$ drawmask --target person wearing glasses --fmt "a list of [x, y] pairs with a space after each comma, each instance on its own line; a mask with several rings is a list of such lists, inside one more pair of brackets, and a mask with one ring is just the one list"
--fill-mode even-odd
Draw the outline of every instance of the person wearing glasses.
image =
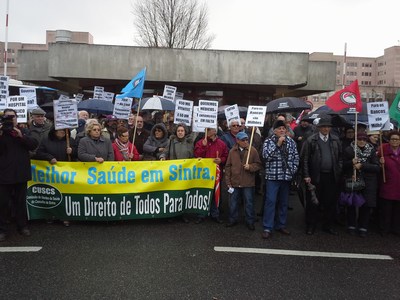
[[374, 147], [368, 143], [368, 137], [366, 133], [362, 132], [357, 132], [357, 143], [352, 142], [345, 150], [343, 156], [343, 171], [346, 177], [352, 177], [356, 169], [356, 176], [364, 179], [366, 187], [360, 192], [366, 201], [362, 206], [358, 208], [358, 218], [357, 215], [357, 208], [353, 205], [347, 207], [347, 232], [351, 235], [356, 235], [357, 233], [361, 237], [366, 237], [367, 233], [371, 209], [376, 207], [377, 190], [378, 186], [377, 175], [380, 170], [379, 162]]
[[400, 159], [400, 132], [396, 131], [391, 131], [388, 136], [389, 142], [382, 145], [383, 151], [379, 150], [378, 153], [378, 157], [380, 157], [380, 162], [384, 169], [385, 175], [385, 180], [381, 180], [379, 191], [380, 203], [381, 204], [380, 211], [380, 226], [381, 234], [384, 235], [390, 232], [400, 236]]
[[0, 242], [6, 240], [6, 225], [10, 216], [10, 203], [14, 211], [18, 232], [24, 236], [30, 236], [31, 234], [28, 228], [28, 223], [26, 203], [27, 189], [27, 183], [31, 178], [31, 165], [29, 152], [37, 148], [39, 143], [35, 138], [31, 136], [28, 130], [21, 130], [18, 128], [16, 111], [12, 109], [5, 109], [1, 119], [0, 132]]
[[143, 161], [156, 160], [161, 160], [166, 158], [166, 154], [164, 152], [166, 151], [168, 144], [168, 133], [166, 128], [163, 123], [158, 123], [153, 126], [150, 135], [143, 146]]
[[222, 135], [221, 139], [227, 146], [229, 151], [236, 143], [236, 136], [242, 129], [242, 127], [240, 123], [240, 120], [234, 119], [235, 120], [231, 120], [229, 124], [229, 131]]
[[[239, 211], [240, 197], [243, 197], [245, 208], [245, 219], [246, 225], [249, 230], [255, 230], [255, 211], [254, 207], [255, 193], [255, 185], [256, 173], [261, 169], [262, 165], [259, 154], [255, 147], [249, 145], [249, 138], [247, 134], [243, 132], [239, 132], [236, 136], [236, 143], [230, 151], [227, 160], [225, 167], [225, 181], [231, 196], [229, 200], [229, 222], [225, 227], [230, 227], [234, 226], [238, 223]], [[247, 162], [248, 155], [249, 157]]]
[[112, 145], [113, 148], [115, 161], [135, 161], [139, 160], [139, 154], [135, 146], [130, 142], [129, 141], [129, 132], [128, 128], [124, 127], [119, 127], [117, 130], [117, 137], [114, 141]]
[[83, 162], [95, 162], [102, 163], [105, 161], [114, 161], [114, 152], [112, 146], [111, 140], [103, 137], [101, 133], [101, 124], [93, 122], [88, 124], [85, 130], [86, 136], [80, 139], [78, 147], [78, 159]]

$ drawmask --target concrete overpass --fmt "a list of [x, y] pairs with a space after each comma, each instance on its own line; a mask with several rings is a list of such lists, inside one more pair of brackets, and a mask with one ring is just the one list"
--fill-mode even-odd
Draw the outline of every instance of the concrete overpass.
[[48, 51], [19, 50], [19, 80], [52, 87], [72, 93], [93, 90], [93, 86], [104, 86], [106, 91], [118, 93], [135, 74], [146, 65], [147, 69], [145, 88], [148, 94], [162, 94], [165, 84], [177, 86], [179, 91], [184, 93], [184, 98], [189, 100], [208, 99], [217, 99], [222, 104], [237, 104], [242, 105], [257, 104], [261, 105], [272, 99], [284, 96], [300, 97], [335, 90], [336, 78], [336, 62], [321, 62], [309, 61], [309, 53], [271, 52], [209, 50], [197, 50], [117, 46], [85, 44], [55, 43], [50, 45]]

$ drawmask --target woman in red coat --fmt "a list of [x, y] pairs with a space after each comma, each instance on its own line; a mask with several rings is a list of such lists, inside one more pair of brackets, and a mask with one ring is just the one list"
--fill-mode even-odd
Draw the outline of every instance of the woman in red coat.
[[[114, 157], [115, 161], [135, 161], [139, 160], [139, 154], [135, 146], [130, 142], [129, 141], [129, 132], [127, 128], [125, 127], [119, 127], [117, 130], [117, 137], [114, 141], [112, 145], [114, 153]], [[132, 152], [132, 148], [133, 146], [133, 150]]]
[[383, 152], [380, 150], [378, 154], [380, 158], [380, 163], [384, 166], [385, 176], [385, 182], [381, 182], [379, 194], [381, 202], [381, 213], [380, 217], [381, 233], [384, 234], [390, 232], [397, 234], [400, 234], [400, 160], [400, 132], [392, 131], [389, 135], [389, 143], [382, 145]]

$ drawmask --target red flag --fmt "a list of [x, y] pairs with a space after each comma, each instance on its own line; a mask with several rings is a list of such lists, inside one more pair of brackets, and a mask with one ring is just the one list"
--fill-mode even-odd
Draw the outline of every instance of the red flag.
[[343, 89], [338, 91], [333, 95], [326, 101], [326, 105], [335, 111], [339, 111], [343, 109], [351, 108], [355, 108], [356, 112], [362, 112], [362, 105], [359, 88], [358, 84], [358, 80], [356, 80], [348, 86]]

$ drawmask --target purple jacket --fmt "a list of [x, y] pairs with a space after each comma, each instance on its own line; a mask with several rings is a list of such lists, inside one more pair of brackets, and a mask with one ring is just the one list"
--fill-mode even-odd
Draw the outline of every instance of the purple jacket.
[[[389, 144], [383, 144], [382, 146], [383, 150], [383, 154], [385, 162], [384, 166], [385, 172], [385, 176], [386, 182], [381, 181], [379, 195], [382, 198], [389, 200], [393, 200], [400, 201], [400, 152], [400, 150], [396, 156]], [[379, 149], [378, 156], [381, 157], [381, 153]]]

